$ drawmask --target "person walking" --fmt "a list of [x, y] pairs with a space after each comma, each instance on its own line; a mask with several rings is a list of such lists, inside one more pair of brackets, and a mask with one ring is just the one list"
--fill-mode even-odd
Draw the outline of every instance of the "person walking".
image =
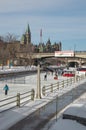
[[9, 88], [7, 84], [4, 86], [5, 94], [6, 96], [8, 93]]
[[47, 80], [47, 74], [44, 75], [44, 80]]

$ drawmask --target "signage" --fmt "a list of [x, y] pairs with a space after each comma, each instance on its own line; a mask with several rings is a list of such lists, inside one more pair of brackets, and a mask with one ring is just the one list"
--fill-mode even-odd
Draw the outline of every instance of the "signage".
[[73, 57], [74, 55], [74, 51], [67, 50], [69, 51], [55, 51], [55, 57]]

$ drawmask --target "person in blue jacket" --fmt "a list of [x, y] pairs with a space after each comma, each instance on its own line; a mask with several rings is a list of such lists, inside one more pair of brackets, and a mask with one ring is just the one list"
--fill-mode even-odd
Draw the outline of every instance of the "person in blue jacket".
[[6, 96], [8, 93], [9, 88], [7, 84], [4, 86], [5, 94]]

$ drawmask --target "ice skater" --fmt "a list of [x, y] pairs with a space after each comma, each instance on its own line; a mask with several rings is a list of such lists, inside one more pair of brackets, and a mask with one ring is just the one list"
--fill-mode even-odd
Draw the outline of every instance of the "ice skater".
[[6, 84], [3, 89], [4, 91], [5, 89], [5, 95], [9, 94], [8, 93], [9, 88], [7, 84]]
[[44, 80], [47, 80], [47, 74], [44, 75]]

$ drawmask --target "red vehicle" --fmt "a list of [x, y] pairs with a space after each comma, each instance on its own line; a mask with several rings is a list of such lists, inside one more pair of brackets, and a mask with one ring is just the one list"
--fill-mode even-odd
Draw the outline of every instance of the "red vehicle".
[[63, 72], [63, 76], [66, 77], [74, 77], [75, 76], [75, 72], [70, 70], [67, 70]]

